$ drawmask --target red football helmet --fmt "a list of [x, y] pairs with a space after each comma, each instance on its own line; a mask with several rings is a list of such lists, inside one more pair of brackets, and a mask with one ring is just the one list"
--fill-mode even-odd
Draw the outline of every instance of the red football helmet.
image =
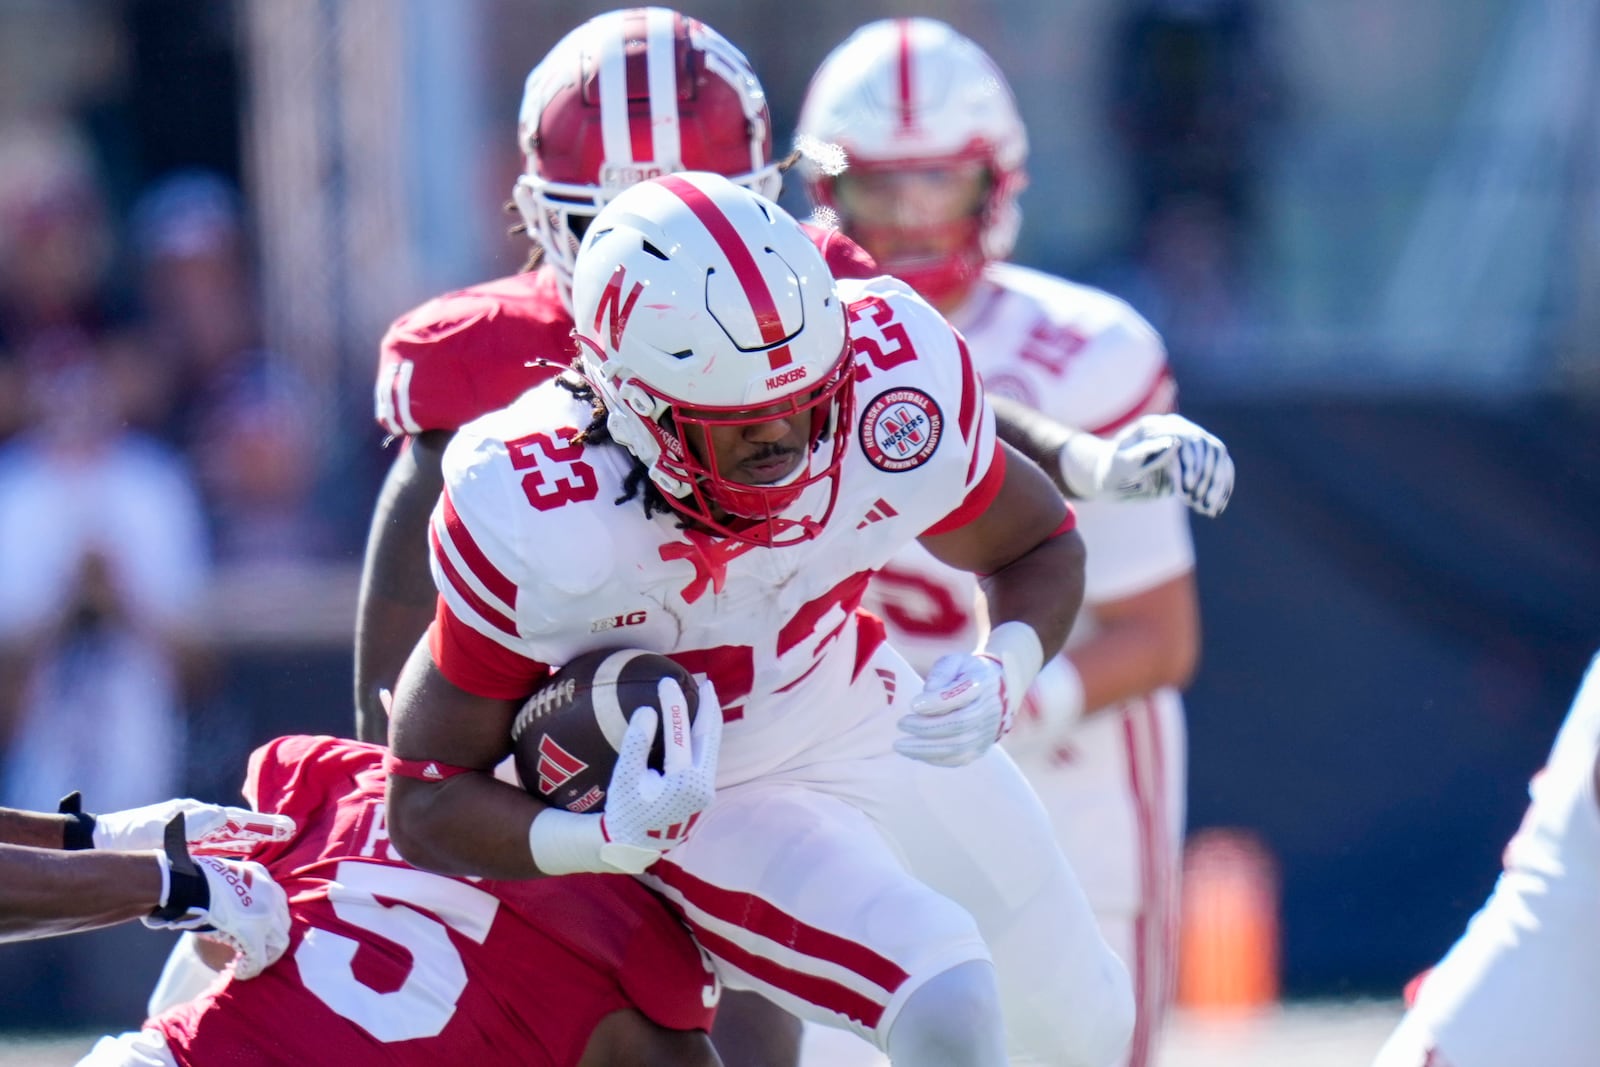
[[743, 54], [713, 29], [672, 9], [652, 7], [613, 11], [591, 19], [564, 37], [528, 75], [519, 118], [519, 138], [526, 170], [514, 187], [514, 199], [524, 220], [557, 274], [562, 294], [570, 309], [573, 265], [584, 227], [615, 194], [642, 180], [684, 170], [710, 170], [769, 197], [776, 197], [782, 179], [772, 158], [771, 123], [765, 93]]
[[[1011, 91], [993, 61], [977, 45], [942, 22], [926, 18], [883, 19], [860, 27], [822, 61], [808, 88], [798, 124], [801, 138], [842, 149], [849, 165], [842, 173], [828, 173], [808, 159], [803, 163], [812, 200], [839, 215], [844, 231], [862, 244], [887, 272], [900, 277], [935, 304], [961, 299], [986, 263], [1011, 254], [1020, 222], [1016, 199], [1026, 184], [1027, 137]], [[848, 184], [892, 177], [915, 179], [918, 174], [951, 177], [973, 167], [982, 171], [983, 183], [962, 217], [896, 219], [888, 211], [852, 214]], [[896, 253], [889, 244], [914, 249], [936, 236], [945, 251]]]

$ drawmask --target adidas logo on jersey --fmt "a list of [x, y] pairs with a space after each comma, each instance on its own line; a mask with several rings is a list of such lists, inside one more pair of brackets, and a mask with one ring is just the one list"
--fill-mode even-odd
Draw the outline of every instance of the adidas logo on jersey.
[[859, 530], [888, 518], [896, 517], [899, 513], [886, 501], [879, 497], [874, 503], [864, 519], [855, 528]]

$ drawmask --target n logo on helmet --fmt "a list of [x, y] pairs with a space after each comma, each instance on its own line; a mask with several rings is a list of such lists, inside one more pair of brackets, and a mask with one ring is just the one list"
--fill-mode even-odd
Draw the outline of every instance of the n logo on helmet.
[[593, 326], [597, 333], [602, 329], [602, 321], [609, 317], [610, 348], [615, 351], [620, 345], [620, 339], [633, 309], [643, 289], [642, 283], [634, 282], [626, 298], [622, 297], [621, 291], [625, 278], [625, 270], [619, 265], [611, 276], [598, 302]]

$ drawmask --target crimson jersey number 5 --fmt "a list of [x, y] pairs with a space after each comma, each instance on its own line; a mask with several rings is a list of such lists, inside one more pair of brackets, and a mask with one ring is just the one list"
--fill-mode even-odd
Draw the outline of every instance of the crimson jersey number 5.
[[525, 495], [532, 506], [541, 510], [549, 510], [571, 503], [592, 500], [598, 494], [598, 482], [593, 467], [582, 459], [583, 447], [570, 441], [579, 431], [575, 428], [563, 428], [551, 434], [536, 433], [505, 442], [513, 469], [526, 472], [521, 483]]

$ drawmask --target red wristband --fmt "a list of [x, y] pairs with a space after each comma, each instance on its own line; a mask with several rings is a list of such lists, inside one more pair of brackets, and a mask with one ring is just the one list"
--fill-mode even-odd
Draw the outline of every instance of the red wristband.
[[431, 782], [440, 782], [457, 775], [474, 771], [476, 769], [447, 764], [436, 760], [410, 760], [398, 758], [391, 753], [386, 753], [384, 759], [384, 768], [388, 774], [401, 776]]

